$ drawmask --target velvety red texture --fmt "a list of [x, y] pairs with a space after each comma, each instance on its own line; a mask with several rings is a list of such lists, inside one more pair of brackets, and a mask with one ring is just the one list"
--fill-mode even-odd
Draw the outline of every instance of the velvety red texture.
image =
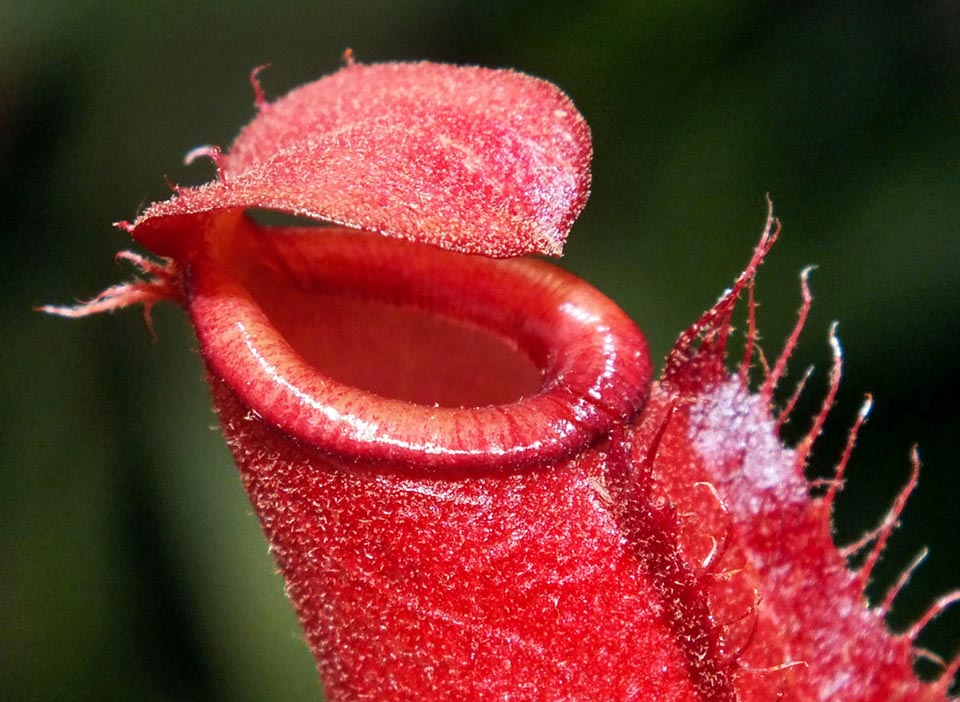
[[134, 223], [133, 236], [160, 255], [183, 256], [183, 216], [230, 208], [261, 208], [311, 217], [396, 237], [499, 258], [532, 252], [559, 255], [571, 225], [584, 206], [589, 192], [591, 147], [589, 128], [569, 99], [552, 84], [512, 71], [425, 63], [350, 65], [334, 74], [297, 89], [273, 103], [261, 103], [258, 114], [220, 161], [220, 179], [199, 187], [180, 189], [173, 199], [150, 206]]
[[[688, 657], [657, 597], [658, 570], [647, 572], [621, 532], [605, 486], [624, 471], [629, 452], [621, 433], [646, 398], [652, 370], [640, 332], [611, 302], [575, 277], [537, 260], [492, 261], [342, 230], [318, 238], [305, 230], [269, 231], [249, 225], [222, 262], [199, 256], [186, 268], [188, 306], [208, 365], [225, 432], [315, 652], [328, 696], [346, 700], [490, 699], [686, 699], [696, 689], [687, 672]], [[323, 356], [317, 336], [305, 335], [296, 346], [277, 332], [277, 316], [290, 314], [304, 326], [314, 310], [356, 299], [387, 305], [394, 314], [412, 307], [429, 312], [437, 321], [492, 331], [518, 355], [499, 364], [500, 376], [530, 359], [538, 370], [538, 387], [506, 404], [448, 408], [393, 399], [341, 383], [303, 358]], [[418, 383], [432, 386], [450, 348], [392, 334], [388, 356], [366, 368], [375, 374], [382, 363], [425, 369]], [[471, 367], [491, 363], [487, 347], [463, 348]], [[348, 362], [365, 366], [372, 359], [341, 349]], [[634, 665], [637, 648], [652, 652], [644, 665]], [[669, 534], [655, 536], [676, 556]]]
[[[245, 221], [220, 234], [222, 261], [198, 256], [186, 269], [187, 298], [229, 443], [298, 609], [328, 693], [335, 700], [479, 699], [740, 700], [903, 702], [945, 700], [949, 676], [929, 685], [914, 676], [912, 637], [887, 631], [883, 609], [866, 606], [863, 575], [850, 569], [832, 542], [830, 501], [812, 497], [803, 472], [806, 454], [781, 445], [771, 404], [772, 386], [756, 394], [724, 363], [733, 307], [774, 238], [768, 236], [733, 291], [681, 337], [646, 404], [650, 368], [641, 336], [618, 309], [582, 282], [541, 262], [478, 259], [343, 230], [319, 238], [304, 230], [267, 230]], [[414, 307], [444, 321], [490, 331], [519, 355], [498, 360], [492, 376], [514, 384], [527, 358], [540, 370], [542, 384], [509, 403], [475, 407], [445, 407], [393, 399], [330, 378], [317, 336], [326, 330], [325, 306], [337, 308], [349, 299], [386, 304], [395, 314]], [[423, 392], [450, 390], [439, 377], [449, 340], [421, 326], [418, 337], [392, 334], [381, 361], [342, 345], [336, 369], [363, 384], [364, 369], [375, 374], [384, 364], [413, 369], [382, 390], [398, 395], [411, 378]], [[490, 365], [490, 349], [480, 346], [461, 349], [471, 367]]]
[[[313, 649], [328, 694], [332, 700], [496, 700], [924, 702], [946, 701], [956, 659], [935, 682], [921, 682], [912, 671], [916, 630], [950, 601], [945, 597], [908, 633], [891, 634], [883, 621], [888, 602], [868, 608], [862, 590], [903, 503], [891, 512], [861, 570], [851, 570], [832, 542], [830, 519], [835, 486], [814, 497], [802, 471], [839, 381], [839, 371], [809, 436], [793, 449], [780, 443], [772, 397], [810, 304], [805, 286], [801, 322], [756, 392], [747, 383], [756, 338], [751, 289], [758, 266], [775, 238], [771, 222], [747, 269], [730, 292], [677, 340], [660, 381], [653, 384], [643, 335], [612, 302], [575, 277], [536, 260], [494, 261], [465, 253], [503, 256], [527, 251], [556, 252], [587, 194], [589, 135], [583, 121], [556, 87], [511, 72], [417, 64], [348, 67], [261, 109], [219, 165], [220, 179], [150, 207], [129, 229], [135, 238], [174, 261], [160, 264], [129, 256], [148, 279], [111, 288], [85, 306], [46, 310], [72, 317], [167, 298], [184, 303], [194, 323], [224, 431]], [[355, 225], [369, 231], [261, 227], [244, 215], [247, 208], [277, 209]], [[750, 291], [746, 355], [737, 372], [727, 371], [726, 356], [734, 306], [743, 291]]]
[[863, 589], [870, 574], [850, 567], [834, 544], [831, 523], [833, 489], [825, 491], [809, 484], [804, 474], [807, 452], [820, 427], [819, 421], [796, 449], [784, 446], [778, 436], [778, 421], [772, 403], [772, 385], [763, 384], [759, 393], [750, 389], [743, 373], [729, 372], [724, 359], [734, 306], [741, 292], [752, 285], [756, 269], [775, 237], [772, 233], [761, 242], [753, 261], [734, 289], [678, 340], [640, 421], [631, 429], [637, 443], [635, 465], [650, 465], [651, 497], [671, 506], [682, 536], [680, 542], [687, 566], [699, 573], [708, 606], [724, 649], [723, 656], [740, 700], [907, 702], [945, 700], [952, 676], [948, 672], [933, 683], [923, 683], [914, 674], [914, 634], [890, 632], [885, 621], [886, 607], [868, 605]]

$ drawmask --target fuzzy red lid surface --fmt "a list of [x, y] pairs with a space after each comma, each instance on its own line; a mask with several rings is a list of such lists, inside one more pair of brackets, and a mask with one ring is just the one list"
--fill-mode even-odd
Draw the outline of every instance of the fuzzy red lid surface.
[[591, 144], [589, 128], [568, 97], [550, 83], [508, 70], [423, 63], [351, 64], [336, 73], [296, 89], [274, 102], [258, 101], [259, 113], [219, 160], [219, 179], [198, 187], [179, 189], [175, 198], [151, 205], [133, 224], [132, 235], [156, 253], [178, 258], [192, 245], [183, 232], [184, 217], [228, 209], [266, 209], [308, 217], [464, 252], [503, 258], [528, 253], [559, 255], [572, 223], [583, 208], [589, 193]]

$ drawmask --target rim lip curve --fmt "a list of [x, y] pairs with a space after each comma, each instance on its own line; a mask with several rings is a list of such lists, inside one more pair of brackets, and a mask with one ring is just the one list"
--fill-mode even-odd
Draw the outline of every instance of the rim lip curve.
[[[533, 314], [561, 314], [563, 323], [548, 330], [546, 362], [539, 368], [545, 379], [536, 393], [506, 404], [472, 408], [436, 407], [389, 398], [336, 381], [307, 363], [280, 334], [244, 286], [227, 267], [202, 254], [192, 258], [185, 271], [188, 306], [204, 358], [212, 375], [222, 380], [253, 416], [305, 445], [350, 461], [371, 461], [418, 468], [509, 469], [554, 463], [581, 451], [637, 416], [648, 398], [652, 371], [646, 341], [638, 328], [617, 305], [583, 280], [547, 263], [531, 259], [495, 260], [449, 252], [431, 246], [411, 244], [370, 235], [364, 244], [374, 251], [385, 247], [398, 271], [405, 265], [395, 248], [417, 247], [416, 257], [429, 260], [447, 288], [445, 294], [461, 295], [469, 301], [478, 275], [488, 271], [500, 283], [507, 281], [530, 292], [538, 308]], [[513, 294], [514, 287], [499, 295], [502, 305], [518, 305], [531, 295]], [[344, 239], [347, 246], [362, 233], [352, 231]]]

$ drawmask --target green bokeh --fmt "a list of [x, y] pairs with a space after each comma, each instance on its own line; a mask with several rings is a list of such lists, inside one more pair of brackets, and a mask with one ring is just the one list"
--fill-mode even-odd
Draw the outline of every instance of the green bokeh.
[[[247, 74], [255, 64], [273, 63], [262, 80], [270, 96], [336, 68], [346, 46], [362, 61], [416, 58], [510, 66], [553, 80], [573, 97], [592, 126], [595, 142], [594, 197], [575, 229], [564, 263], [618, 300], [643, 327], [660, 358], [680, 330], [714, 300], [744, 264], [763, 224], [765, 192], [772, 193], [786, 229], [760, 280], [761, 324], [767, 353], [774, 356], [798, 308], [798, 271], [811, 262], [817, 304], [792, 369], [819, 367], [798, 417], [814, 412], [829, 360], [826, 327], [837, 318], [847, 357], [845, 385], [814, 460], [816, 473], [829, 471], [865, 389], [877, 401], [840, 501], [839, 534], [848, 541], [878, 520], [908, 473], [908, 448], [917, 441], [926, 467], [878, 577], [880, 592], [924, 543], [933, 552], [900, 601], [893, 621], [902, 627], [940, 593], [959, 585], [955, 472], [960, 421], [957, 408], [960, 276], [960, 17], [956, 3], [568, 2], [278, 2], [194, 3], [8, 0], [0, 6], [0, 207], [3, 358], [0, 374], [0, 697], [11, 700], [311, 700], [319, 696], [313, 665], [219, 435], [184, 316], [173, 308], [156, 311], [157, 344], [132, 312], [70, 323], [32, 313], [33, 305], [89, 295], [125, 275], [110, 259], [126, 238], [108, 225], [168, 193], [163, 178], [194, 184], [210, 176], [203, 166], [183, 167], [179, 157], [198, 143], [226, 144], [253, 112]], [[929, 629], [922, 643], [948, 655], [958, 645], [958, 617], [950, 612]]]

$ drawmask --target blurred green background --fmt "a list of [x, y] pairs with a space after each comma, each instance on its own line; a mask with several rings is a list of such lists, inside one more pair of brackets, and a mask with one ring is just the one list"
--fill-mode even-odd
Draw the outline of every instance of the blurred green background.
[[[924, 543], [933, 553], [899, 601], [892, 621], [902, 628], [939, 594], [958, 586], [957, 409], [960, 272], [960, 6], [955, 2], [623, 2], [260, 2], [210, 3], [5, 0], [0, 6], [0, 231], [2, 235], [0, 482], [0, 695], [6, 700], [315, 700], [320, 696], [313, 665], [214, 422], [185, 316], [172, 306], [155, 312], [159, 341], [153, 344], [136, 311], [72, 322], [32, 313], [33, 305], [85, 297], [128, 275], [111, 261], [127, 237], [108, 225], [169, 194], [163, 176], [186, 184], [209, 178], [206, 164], [184, 168], [180, 157], [198, 143], [226, 144], [254, 112], [247, 76], [252, 66], [271, 62], [262, 82], [270, 98], [336, 68], [347, 46], [363, 61], [426, 59], [513, 67], [555, 81], [572, 96], [592, 126], [595, 141], [594, 192], [562, 263], [616, 298], [643, 327], [660, 359], [679, 331], [709, 305], [742, 268], [761, 229], [769, 190], [785, 232], [760, 277], [761, 325], [766, 353], [775, 355], [796, 314], [799, 269], [813, 262], [816, 305], [792, 369], [794, 379], [809, 362], [818, 366], [793, 428], [802, 432], [822, 393], [829, 359], [826, 329], [837, 318], [847, 358], [844, 387], [814, 459], [814, 473], [827, 474], [865, 390], [877, 396], [839, 504], [839, 538], [847, 542], [878, 521], [907, 475], [909, 447], [918, 442], [926, 466], [872, 591], [876, 597]], [[949, 612], [928, 629], [921, 643], [948, 655], [958, 646], [958, 613]]]

